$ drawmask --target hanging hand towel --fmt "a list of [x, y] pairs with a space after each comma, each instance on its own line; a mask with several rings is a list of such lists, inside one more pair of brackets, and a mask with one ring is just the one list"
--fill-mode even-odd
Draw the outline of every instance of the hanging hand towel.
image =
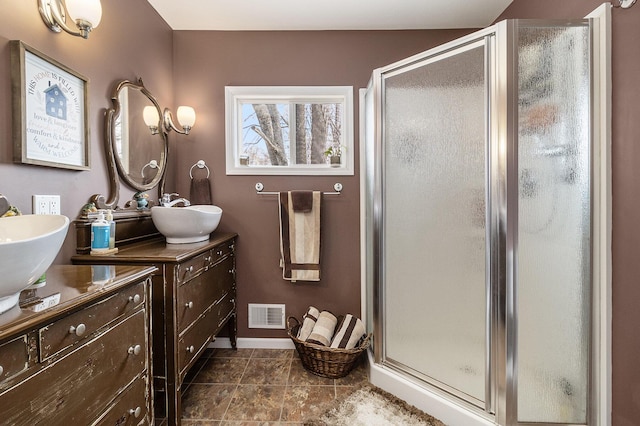
[[320, 281], [320, 223], [321, 191], [291, 191], [279, 193], [281, 266], [283, 270], [283, 279], [293, 281]]
[[201, 205], [205, 204], [208, 205], [212, 204], [211, 190], [209, 178], [199, 177], [201, 178], [192, 178], [191, 181], [190, 191], [190, 195], [189, 199], [192, 205]]
[[364, 336], [366, 331], [364, 325], [360, 319], [355, 317], [348, 313], [343, 319], [340, 325], [339, 325], [331, 343], [331, 348], [336, 348], [351, 349], [355, 348], [359, 340]]
[[332, 337], [334, 333], [337, 322], [337, 318], [329, 311], [322, 311], [320, 314], [311, 334], [306, 340], [307, 342], [327, 346], [331, 343]]
[[307, 311], [303, 317], [303, 323], [298, 332], [297, 338], [304, 341], [308, 338], [312, 331], [318, 319], [320, 313], [318, 309], [312, 306], [310, 306]]

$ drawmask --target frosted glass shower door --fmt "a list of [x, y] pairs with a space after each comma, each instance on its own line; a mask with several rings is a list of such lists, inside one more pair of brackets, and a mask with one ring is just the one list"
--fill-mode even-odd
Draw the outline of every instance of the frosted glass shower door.
[[486, 208], [488, 151], [487, 142], [487, 96], [485, 39], [480, 40], [383, 75], [384, 124], [382, 130], [383, 221], [384, 339], [385, 361], [482, 406], [486, 398], [487, 310], [486, 284], [487, 268]]
[[518, 33], [518, 114], [520, 124], [518, 134], [518, 222], [516, 270], [517, 352], [517, 416], [519, 421], [581, 424], [586, 423], [588, 411], [591, 292], [591, 211], [590, 58], [589, 24], [571, 26], [520, 25]]

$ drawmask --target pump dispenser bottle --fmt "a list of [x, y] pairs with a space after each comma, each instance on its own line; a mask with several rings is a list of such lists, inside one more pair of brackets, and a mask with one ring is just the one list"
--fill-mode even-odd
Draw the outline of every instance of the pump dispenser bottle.
[[115, 230], [116, 225], [115, 221], [113, 219], [113, 215], [111, 210], [109, 209], [106, 214], [106, 220], [108, 223], [110, 228], [109, 243], [109, 249], [114, 249], [115, 247], [115, 234], [116, 228]]
[[101, 252], [105, 252], [109, 250], [110, 228], [109, 223], [105, 219], [103, 211], [99, 211], [97, 220], [91, 224], [91, 251], [97, 253]]

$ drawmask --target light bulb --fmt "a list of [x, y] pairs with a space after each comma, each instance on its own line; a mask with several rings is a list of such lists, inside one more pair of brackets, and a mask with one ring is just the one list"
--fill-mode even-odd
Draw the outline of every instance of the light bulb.
[[74, 22], [85, 21], [89, 23], [92, 28], [96, 28], [101, 21], [102, 11], [100, 0], [66, 0], [65, 4], [70, 16]]
[[186, 106], [179, 106], [177, 110], [177, 118], [180, 124], [185, 128], [192, 128], [196, 120], [196, 116], [195, 111], [192, 107]]

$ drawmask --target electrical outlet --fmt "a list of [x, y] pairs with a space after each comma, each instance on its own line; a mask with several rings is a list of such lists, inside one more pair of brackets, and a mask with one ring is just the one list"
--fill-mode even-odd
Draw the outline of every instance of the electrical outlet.
[[61, 211], [60, 202], [60, 195], [33, 195], [32, 200], [32, 206], [33, 214], [52, 214], [59, 215]]
[[49, 197], [49, 214], [54, 215], [59, 215], [61, 214], [60, 201], [60, 196], [58, 195], [52, 195], [50, 196]]

